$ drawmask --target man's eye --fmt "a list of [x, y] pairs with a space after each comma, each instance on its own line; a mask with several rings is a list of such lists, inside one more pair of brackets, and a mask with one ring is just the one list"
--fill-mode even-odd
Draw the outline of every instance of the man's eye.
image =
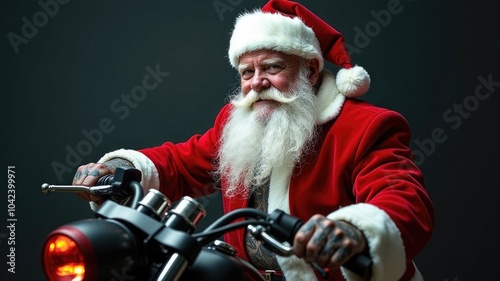
[[282, 68], [281, 66], [276, 64], [271, 64], [273, 65], [268, 65], [267, 68], [268, 71], [273, 72], [277, 72], [281, 70]]
[[247, 70], [243, 70], [240, 75], [241, 75], [241, 77], [245, 79], [245, 78], [249, 78], [253, 75], [254, 71], [250, 69], [245, 69]]

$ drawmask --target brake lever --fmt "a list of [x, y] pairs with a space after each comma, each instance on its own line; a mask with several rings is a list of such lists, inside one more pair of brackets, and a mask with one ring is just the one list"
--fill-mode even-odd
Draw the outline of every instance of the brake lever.
[[[287, 257], [293, 255], [293, 247], [287, 242], [280, 242], [270, 235], [265, 232], [265, 228], [261, 225], [256, 226], [252, 225], [248, 225], [247, 228], [250, 232], [256, 239], [263, 240], [266, 244], [266, 246], [270, 246], [272, 251], [279, 255]], [[328, 271], [320, 266], [315, 262], [311, 263], [311, 264], [318, 272], [323, 279], [328, 279]]]
[[265, 228], [261, 225], [256, 226], [252, 225], [248, 225], [247, 228], [253, 236], [257, 239], [262, 240], [268, 244], [276, 254], [283, 256], [291, 256], [293, 253], [293, 247], [287, 242], [280, 242], [265, 232]]

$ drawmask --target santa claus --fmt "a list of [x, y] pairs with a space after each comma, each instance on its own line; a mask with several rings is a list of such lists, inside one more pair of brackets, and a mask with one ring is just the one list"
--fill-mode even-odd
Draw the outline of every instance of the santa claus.
[[[224, 212], [246, 207], [252, 207], [271, 212], [279, 208], [306, 222], [296, 235], [294, 242], [295, 257], [276, 257], [241, 229], [225, 235], [226, 241], [235, 247], [239, 256], [246, 259], [263, 272], [274, 272], [272, 280], [315, 280], [320, 277], [311, 263], [329, 269], [329, 280], [362, 280], [342, 265], [355, 255], [367, 255], [372, 261], [372, 280], [423, 280], [413, 260], [430, 238], [434, 223], [433, 206], [424, 185], [422, 173], [414, 163], [410, 147], [410, 129], [405, 119], [395, 111], [375, 106], [359, 99], [369, 89], [370, 77], [362, 67], [352, 64], [341, 34], [300, 4], [290, 1], [271, 0], [262, 9], [242, 14], [237, 19], [231, 37], [228, 54], [230, 63], [239, 73], [241, 87], [231, 95], [230, 102], [221, 109], [211, 129], [182, 143], [166, 142], [156, 147], [137, 149], [119, 149], [106, 154], [98, 162], [80, 166], [72, 184], [93, 185], [100, 176], [114, 172], [117, 166], [129, 165], [141, 170], [143, 187], [158, 189], [174, 201], [186, 195], [199, 196], [222, 190]], [[342, 68], [336, 75], [325, 69], [325, 60]]]

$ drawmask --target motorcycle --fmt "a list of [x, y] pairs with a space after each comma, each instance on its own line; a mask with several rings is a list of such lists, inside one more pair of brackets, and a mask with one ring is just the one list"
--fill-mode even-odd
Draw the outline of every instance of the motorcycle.
[[[42, 193], [61, 192], [84, 192], [102, 197], [105, 201], [95, 212], [95, 218], [76, 221], [61, 226], [47, 234], [42, 251], [42, 266], [46, 278], [51, 281], [142, 280], [152, 281], [223, 280], [267, 280], [258, 270], [245, 260], [237, 256], [234, 247], [217, 238], [226, 233], [244, 227], [257, 239], [263, 242], [264, 246], [278, 255], [289, 256], [293, 254], [293, 241], [295, 234], [303, 224], [301, 220], [278, 210], [268, 213], [250, 208], [242, 208], [225, 214], [215, 221], [202, 231], [196, 233], [196, 228], [199, 222], [206, 214], [204, 207], [193, 198], [185, 196], [174, 204], [164, 195], [155, 189], [150, 189], [145, 195], [140, 183], [141, 171], [130, 167], [119, 167], [113, 175], [107, 175], [99, 179], [95, 186], [51, 185], [46, 183], [41, 186]], [[367, 257], [359, 254], [350, 259], [344, 266], [366, 279], [370, 277], [371, 260]], [[328, 278], [328, 272], [316, 264], [312, 265], [324, 279]]]

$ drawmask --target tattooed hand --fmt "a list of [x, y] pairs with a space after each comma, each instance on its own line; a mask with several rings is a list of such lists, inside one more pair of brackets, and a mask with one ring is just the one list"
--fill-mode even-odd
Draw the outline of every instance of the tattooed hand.
[[315, 215], [310, 220], [305, 223], [297, 233], [294, 240], [294, 251], [297, 256], [304, 259], [310, 263], [314, 262], [323, 267], [333, 270], [337, 269], [346, 262], [355, 254], [363, 252], [367, 246], [366, 239], [361, 231], [354, 226], [344, 221], [336, 221], [330, 220], [321, 215]]
[[[107, 174], [114, 174], [117, 167], [123, 166], [127, 166], [134, 167], [132, 163], [124, 159], [119, 158], [115, 158], [103, 163], [88, 163], [90, 164], [80, 166], [77, 170], [73, 179], [72, 184], [75, 185], [93, 186], [97, 183], [98, 179]], [[97, 196], [86, 194], [88, 193], [77, 193], [78, 196], [87, 201], [91, 201], [100, 202], [101, 198]]]

